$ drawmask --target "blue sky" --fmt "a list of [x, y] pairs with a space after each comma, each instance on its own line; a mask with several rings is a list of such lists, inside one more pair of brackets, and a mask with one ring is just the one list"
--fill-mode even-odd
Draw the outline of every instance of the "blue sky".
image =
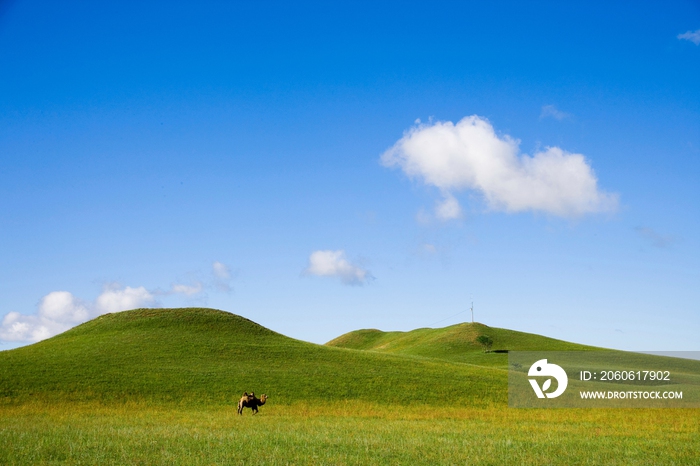
[[0, 3], [0, 338], [5, 349], [39, 340], [100, 314], [136, 306], [209, 306], [240, 314], [288, 336], [320, 343], [357, 328], [396, 330], [449, 325], [470, 319], [467, 309], [473, 295], [477, 322], [589, 344], [631, 350], [697, 350], [700, 316], [700, 11], [697, 2], [575, 2], [405, 2], [395, 3], [75, 2], [16, 1]]

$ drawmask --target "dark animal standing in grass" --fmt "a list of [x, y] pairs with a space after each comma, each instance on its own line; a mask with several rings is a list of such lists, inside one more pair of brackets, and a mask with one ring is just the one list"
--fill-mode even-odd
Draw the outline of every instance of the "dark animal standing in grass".
[[254, 415], [258, 413], [258, 407], [264, 405], [268, 397], [263, 393], [260, 398], [255, 397], [254, 392], [249, 395], [246, 391], [239, 401], [237, 411], [239, 415], [242, 414], [244, 408], [248, 407], [252, 409]]

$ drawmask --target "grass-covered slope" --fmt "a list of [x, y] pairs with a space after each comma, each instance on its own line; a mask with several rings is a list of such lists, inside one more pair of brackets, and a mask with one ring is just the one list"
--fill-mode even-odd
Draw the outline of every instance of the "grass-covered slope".
[[156, 403], [214, 404], [235, 402], [243, 391], [265, 392], [278, 404], [355, 400], [397, 404], [418, 403], [464, 406], [506, 402], [506, 375], [504, 371], [436, 360], [417, 360], [403, 356], [320, 346], [285, 337], [244, 318], [226, 312], [208, 309], [140, 309], [102, 316], [50, 339], [28, 346], [0, 353], [0, 402], [14, 404], [35, 399], [49, 401], [114, 401], [143, 400]]
[[[325, 346], [365, 350], [386, 353], [416, 356], [481, 365], [507, 367], [507, 354], [493, 351], [511, 350], [526, 351], [575, 351], [600, 349], [592, 347], [558, 340], [538, 335], [491, 327], [478, 323], [463, 323], [443, 328], [423, 328], [405, 332], [396, 331], [386, 332], [374, 329], [360, 330], [350, 332], [328, 342]], [[476, 340], [481, 335], [487, 335], [493, 339], [492, 353], [484, 353], [483, 348]]]

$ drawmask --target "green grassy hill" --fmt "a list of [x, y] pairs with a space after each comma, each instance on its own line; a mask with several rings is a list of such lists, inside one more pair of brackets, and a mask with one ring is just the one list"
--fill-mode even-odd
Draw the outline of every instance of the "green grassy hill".
[[244, 318], [223, 311], [190, 308], [186, 309], [143, 309], [104, 315], [57, 336], [32, 345], [0, 353], [0, 403], [13, 404], [31, 400], [120, 402], [135, 400], [158, 403], [207, 404], [235, 403], [243, 391], [266, 392], [277, 404], [354, 400], [398, 404], [419, 403], [437, 405], [473, 406], [506, 402], [506, 371], [439, 360], [417, 360], [403, 356], [317, 345], [285, 337]]
[[[463, 323], [443, 328], [423, 328], [405, 332], [396, 331], [386, 332], [374, 329], [359, 330], [347, 333], [327, 343], [326, 346], [414, 356], [487, 366], [507, 368], [507, 355], [503, 350], [534, 351], [577, 351], [602, 349], [554, 339], [538, 335], [491, 327], [478, 323]], [[481, 335], [490, 336], [493, 341], [492, 352], [484, 353], [483, 348], [476, 340]]]

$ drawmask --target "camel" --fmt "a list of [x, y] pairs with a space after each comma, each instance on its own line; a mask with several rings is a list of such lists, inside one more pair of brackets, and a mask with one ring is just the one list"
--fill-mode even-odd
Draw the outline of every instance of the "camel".
[[258, 407], [264, 405], [267, 399], [268, 398], [266, 394], [262, 394], [260, 398], [255, 397], [254, 391], [249, 395], [246, 391], [241, 398], [238, 403], [238, 414], [241, 415], [243, 411], [243, 409], [247, 407], [252, 409], [254, 416], [258, 411]]

